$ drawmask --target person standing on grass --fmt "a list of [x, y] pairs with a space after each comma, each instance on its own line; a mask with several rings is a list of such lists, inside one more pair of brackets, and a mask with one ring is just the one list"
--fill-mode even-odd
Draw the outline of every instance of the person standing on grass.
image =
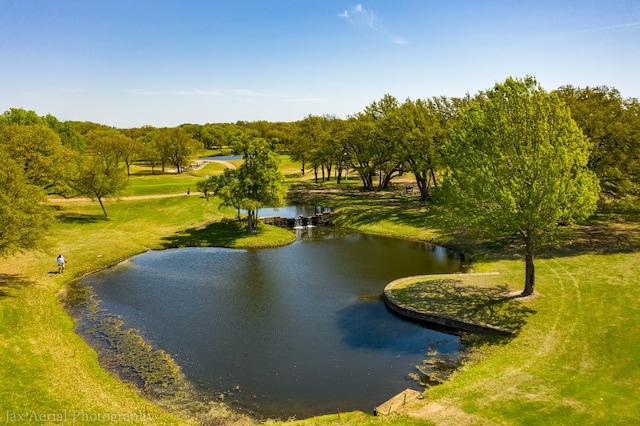
[[64, 270], [65, 265], [66, 261], [63, 256], [62, 254], [59, 254], [57, 258], [58, 268], [59, 273], [62, 273]]

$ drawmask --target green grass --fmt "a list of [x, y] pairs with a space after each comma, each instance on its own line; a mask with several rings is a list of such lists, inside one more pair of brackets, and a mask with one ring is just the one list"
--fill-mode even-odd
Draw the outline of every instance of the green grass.
[[[149, 411], [154, 424], [175, 424], [178, 419], [141, 398], [130, 386], [115, 379], [99, 366], [96, 353], [74, 332], [74, 323], [64, 310], [59, 300], [60, 292], [66, 281], [149, 249], [159, 249], [177, 245], [196, 245], [214, 242], [236, 247], [262, 247], [285, 243], [295, 238], [292, 232], [267, 226], [259, 226], [259, 232], [250, 236], [242, 232], [242, 226], [230, 220], [221, 239], [216, 240], [205, 224], [234, 216], [230, 211], [219, 211], [215, 202], [196, 197], [107, 202], [111, 219], [105, 220], [97, 203], [64, 203], [59, 206], [58, 214], [60, 221], [52, 230], [46, 250], [28, 252], [5, 259], [0, 266], [0, 358], [3, 363], [0, 385], [1, 412], [49, 414], [82, 411], [93, 414], [131, 414]], [[55, 257], [60, 251], [69, 261], [64, 275], [56, 275]], [[193, 244], [188, 239], [192, 231]]]
[[[640, 275], [640, 223], [603, 215], [595, 222], [576, 231], [568, 248], [541, 250], [536, 261], [536, 297], [518, 302], [530, 313], [520, 317], [518, 336], [500, 345], [481, 346], [449, 382], [426, 391], [425, 399], [410, 402], [402, 413], [386, 418], [376, 418], [364, 413], [329, 413], [322, 417], [293, 422], [300, 425], [341, 424], [373, 425], [452, 424], [637, 424], [640, 405], [640, 297], [635, 289]], [[3, 365], [0, 375], [0, 410], [5, 413], [59, 415], [66, 409], [70, 416], [76, 409], [92, 414], [150, 414], [154, 424], [173, 424], [185, 422], [141, 397], [132, 387], [115, 379], [99, 366], [96, 353], [74, 332], [74, 324], [58, 300], [67, 281], [146, 250], [187, 245], [218, 245], [250, 247], [266, 247], [290, 242], [291, 232], [262, 226], [257, 234], [249, 236], [243, 232], [243, 224], [233, 221], [234, 211], [218, 210], [216, 202], [186, 195], [182, 197], [127, 201], [106, 201], [110, 218], [105, 220], [97, 203], [60, 203], [57, 213], [61, 221], [54, 227], [44, 249], [7, 257], [0, 264], [0, 359]], [[333, 207], [337, 210], [336, 224], [367, 232], [425, 240], [433, 238], [450, 246], [460, 247], [478, 259], [473, 268], [479, 272], [498, 272], [480, 286], [502, 286], [521, 291], [524, 281], [524, 263], [519, 252], [508, 245], [483, 245], [443, 231], [436, 211], [399, 191], [382, 193], [361, 192], [354, 181], [343, 194], [336, 191], [337, 184], [314, 185], [306, 174], [303, 188], [324, 190], [292, 193], [292, 200]], [[199, 177], [188, 175], [134, 176], [133, 194], [164, 192], [181, 193]], [[214, 424], [241, 420], [221, 406], [212, 407]], [[63, 252], [69, 261], [65, 275], [54, 274], [56, 253]], [[420, 299], [423, 288], [416, 288], [405, 296]], [[472, 306], [457, 306], [468, 314], [476, 309]], [[296, 166], [293, 162], [286, 169], [293, 171]]]
[[[640, 411], [640, 365], [637, 360], [640, 347], [638, 339], [638, 298], [632, 290], [640, 273], [638, 266], [640, 257], [636, 252], [605, 255], [592, 254], [541, 260], [537, 261], [538, 297], [525, 303], [537, 313], [530, 316], [518, 336], [507, 345], [486, 349], [481, 360], [465, 367], [448, 383], [430, 390], [416, 413], [428, 413], [442, 408], [434, 418], [442, 420], [445, 416], [460, 416], [460, 422], [523, 424], [630, 424], [635, 422]], [[522, 263], [513, 261], [501, 261], [491, 266], [518, 283], [522, 278]]]
[[[407, 416], [431, 420], [438, 424], [511, 424], [520, 425], [543, 424], [632, 424], [637, 422], [640, 408], [640, 297], [634, 289], [640, 276], [640, 234], [638, 222], [625, 223], [620, 217], [600, 217], [598, 221], [573, 233], [564, 249], [547, 248], [540, 252], [536, 262], [536, 297], [520, 301], [527, 315], [518, 315], [514, 321], [520, 330], [518, 336], [502, 345], [481, 347], [452, 380], [427, 392], [424, 400], [412, 402], [406, 411]], [[437, 217], [426, 211], [412, 208], [411, 200], [395, 202], [381, 194], [379, 205], [372, 201], [368, 209], [363, 201], [357, 201], [357, 193], [350, 201], [336, 200], [341, 215], [336, 222], [354, 228], [389, 235], [397, 234], [419, 238], [429, 234], [417, 229], [412, 232], [404, 227], [409, 224], [424, 227], [435, 226], [434, 235], [447, 244], [482, 252], [482, 261], [474, 265], [477, 271], [499, 273], [484, 278], [484, 283], [474, 283], [485, 288], [521, 290], [524, 284], [524, 263], [517, 249], [505, 245], [483, 246], [476, 242], [461, 241], [457, 236], [437, 232]], [[416, 306], [420, 306], [424, 285], [405, 295], [416, 299]], [[477, 314], [476, 305], [459, 306], [458, 315]], [[444, 309], [455, 308], [455, 301], [440, 300]], [[507, 314], [500, 325], [508, 326], [510, 320]], [[314, 202], [322, 204], [322, 199], [315, 198]], [[438, 291], [435, 287], [432, 300]]]
[[211, 162], [199, 170], [181, 174], [157, 172], [155, 175], [141, 172], [133, 173], [129, 178], [129, 184], [120, 195], [123, 196], [138, 196], [168, 194], [178, 194], [182, 193], [186, 194], [189, 188], [193, 193], [197, 190], [196, 187], [198, 181], [202, 180], [207, 176], [211, 176], [221, 174], [225, 167], [224, 165]]
[[520, 299], [516, 298], [510, 283], [500, 276], [492, 274], [451, 274], [422, 277], [411, 277], [394, 283], [393, 288], [389, 290], [390, 295], [399, 302], [420, 311], [436, 313], [493, 326], [501, 327], [517, 331], [525, 324], [529, 315], [536, 312], [531, 309]]

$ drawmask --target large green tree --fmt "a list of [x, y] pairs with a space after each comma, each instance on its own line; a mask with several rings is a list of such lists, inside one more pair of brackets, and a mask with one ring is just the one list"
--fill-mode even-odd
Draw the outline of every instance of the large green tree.
[[71, 182], [71, 185], [78, 194], [82, 196], [86, 196], [93, 200], [97, 200], [101, 207], [105, 218], [109, 217], [104, 204], [105, 199], [117, 197], [121, 190], [125, 188], [128, 183], [128, 180], [125, 169], [119, 165], [113, 156], [107, 153], [95, 153], [88, 156], [78, 156], [77, 174]]
[[55, 117], [49, 114], [43, 117], [38, 116], [35, 111], [25, 110], [22, 108], [11, 108], [0, 115], [0, 128], [10, 124], [23, 125], [39, 125], [47, 127], [54, 131], [59, 137], [63, 145], [71, 148], [77, 151], [84, 151], [84, 142], [82, 136], [75, 130], [74, 125], [70, 122], [61, 122]]
[[126, 166], [127, 175], [130, 175], [130, 167], [136, 159], [142, 156], [144, 146], [142, 141], [129, 137], [124, 133], [112, 128], [105, 129], [101, 129], [90, 130], [85, 136], [90, 153], [102, 155], [102, 157], [109, 156], [115, 161], [115, 165], [118, 166], [120, 162], [124, 162]]
[[45, 199], [46, 195], [42, 187], [32, 184], [26, 174], [23, 164], [13, 158], [4, 146], [0, 144], [0, 192], [0, 257], [21, 250], [36, 247], [42, 242], [48, 228], [53, 221], [53, 212], [46, 204]]
[[72, 162], [75, 152], [71, 148], [63, 146], [59, 137], [54, 131], [44, 125], [34, 124], [25, 125], [19, 124], [10, 124], [0, 128], [0, 145], [4, 146], [8, 155], [22, 167], [27, 182], [41, 188], [49, 195], [69, 196], [68, 181], [73, 172]]
[[599, 189], [597, 178], [587, 167], [590, 151], [590, 143], [572, 119], [568, 108], [556, 95], [544, 91], [532, 76], [522, 80], [510, 78], [488, 91], [479, 93], [472, 101], [460, 108], [451, 135], [451, 140], [443, 152], [451, 170], [444, 183], [442, 192], [451, 216], [456, 222], [490, 237], [515, 235], [524, 245], [526, 267], [524, 296], [534, 292], [534, 253], [541, 242], [556, 235], [562, 229], [560, 225], [585, 219], [595, 211]]
[[443, 167], [441, 150], [448, 138], [448, 129], [455, 113], [454, 101], [443, 98], [435, 98], [424, 101], [420, 100], [413, 101], [408, 99], [390, 115], [388, 127], [391, 138], [397, 146], [397, 154], [402, 160], [403, 168], [413, 173], [422, 200], [431, 197], [431, 188], [438, 186], [438, 175]]
[[243, 156], [244, 162], [236, 169], [226, 169], [222, 175], [209, 178], [209, 183], [205, 186], [223, 201], [222, 205], [234, 206], [237, 210], [242, 209], [247, 210], [247, 221], [249, 234], [255, 232], [255, 225], [259, 208], [264, 207], [280, 207], [283, 203], [283, 196], [281, 188], [283, 177], [279, 169], [279, 158], [271, 144], [262, 138], [253, 138], [247, 137], [234, 142], [234, 153]]
[[159, 152], [162, 163], [162, 167], [164, 172], [164, 167], [167, 162], [175, 166], [178, 173], [182, 172], [183, 168], [189, 165], [190, 157], [204, 147], [201, 143], [192, 137], [184, 128], [179, 127], [177, 128], [166, 128], [160, 129], [153, 139], [153, 144]]
[[569, 106], [573, 118], [593, 144], [588, 166], [598, 175], [604, 200], [618, 200], [630, 196], [640, 196], [640, 104], [636, 98], [624, 99], [618, 90], [606, 86], [577, 88], [570, 86], [560, 87], [556, 92]]

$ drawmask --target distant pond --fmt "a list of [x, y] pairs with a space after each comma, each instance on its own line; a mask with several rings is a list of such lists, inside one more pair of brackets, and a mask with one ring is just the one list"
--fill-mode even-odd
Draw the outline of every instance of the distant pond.
[[435, 245], [327, 229], [300, 231], [297, 241], [285, 247], [256, 250], [239, 250], [220, 248], [190, 248], [150, 251], [82, 279], [82, 284], [93, 287], [102, 309], [120, 316], [126, 326], [137, 329], [145, 340], [169, 353], [181, 367], [187, 378], [202, 391], [213, 396], [227, 392], [226, 402], [239, 411], [270, 418], [305, 417], [359, 409], [371, 413], [374, 407], [408, 387], [420, 389], [419, 383], [409, 377], [434, 348], [442, 353], [453, 354], [463, 348], [456, 336], [438, 332], [395, 316], [385, 306], [380, 297], [385, 285], [394, 279], [411, 275], [456, 272], [462, 268], [462, 260], [454, 253]]

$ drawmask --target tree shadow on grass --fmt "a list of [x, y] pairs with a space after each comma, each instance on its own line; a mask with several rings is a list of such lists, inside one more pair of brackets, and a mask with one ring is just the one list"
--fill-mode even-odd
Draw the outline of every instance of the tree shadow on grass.
[[411, 306], [416, 309], [426, 311], [449, 315], [467, 320], [510, 329], [517, 331], [523, 327], [528, 316], [537, 312], [509, 295], [508, 285], [499, 285], [495, 287], [480, 287], [465, 285], [461, 279], [435, 279], [426, 281], [417, 282], [400, 289], [393, 290], [392, 295], [398, 300]]
[[208, 224], [207, 226], [198, 228], [191, 228], [163, 238], [162, 244], [163, 248], [194, 247], [233, 247], [236, 241], [247, 236], [247, 230], [243, 223], [233, 220], [223, 219], [222, 221]]
[[78, 225], [86, 224], [90, 224], [107, 221], [104, 216], [105, 215], [99, 214], [95, 215], [75, 213], [59, 213], [57, 217], [60, 222], [68, 224], [80, 224]]
[[15, 274], [0, 274], [0, 298], [9, 297], [14, 297], [11, 293], [11, 289], [19, 287], [26, 286], [32, 284], [32, 282], [28, 280], [23, 276]]

